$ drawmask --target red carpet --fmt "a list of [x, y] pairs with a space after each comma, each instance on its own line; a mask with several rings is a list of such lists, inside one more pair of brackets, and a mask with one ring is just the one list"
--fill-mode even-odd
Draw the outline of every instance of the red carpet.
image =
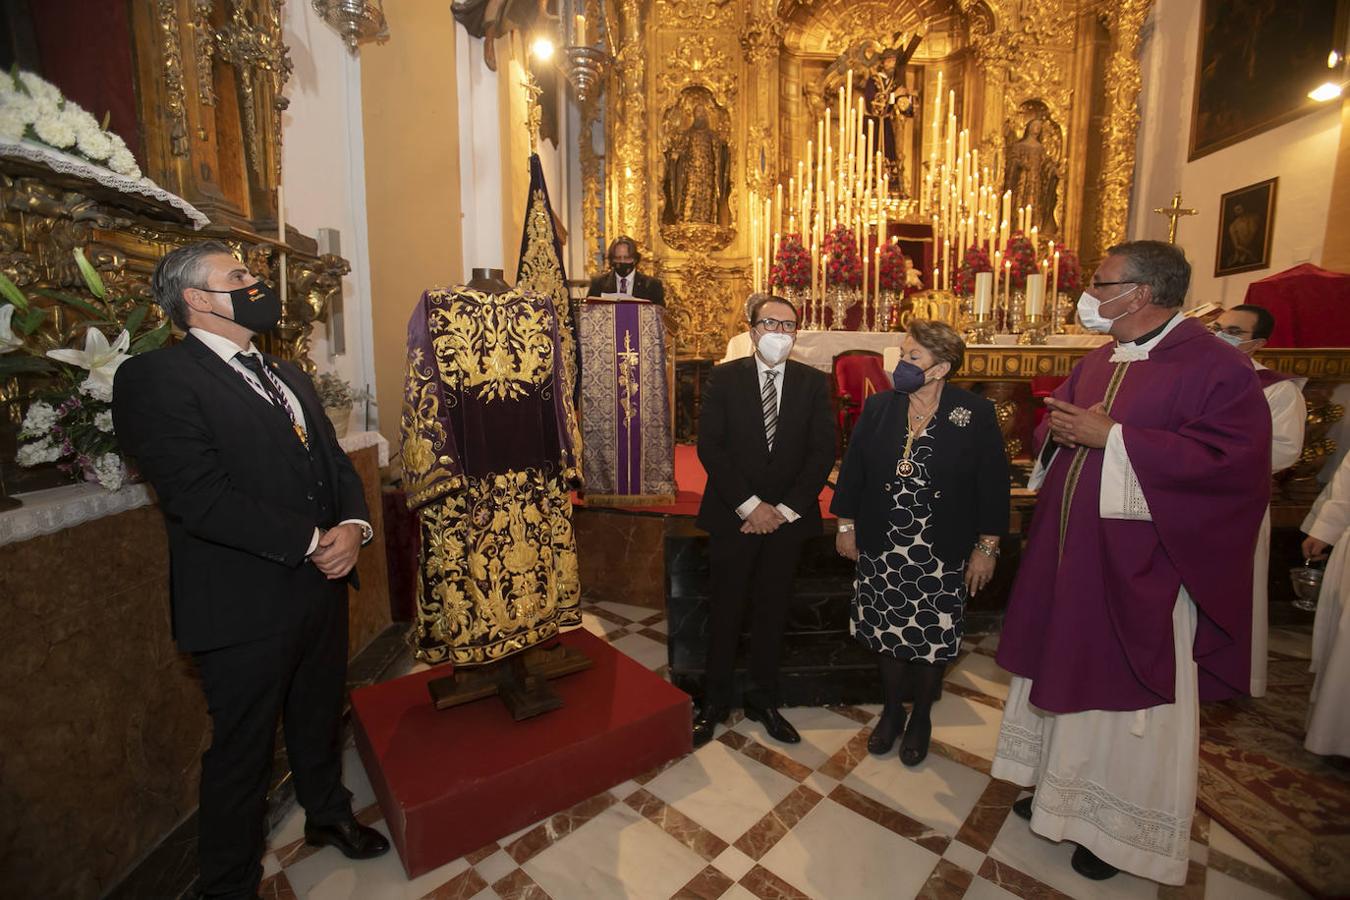
[[448, 673], [442, 666], [354, 691], [351, 696], [357, 746], [409, 879], [420, 875], [691, 750], [691, 708], [689, 696], [583, 629], [563, 635], [562, 642], [587, 654], [595, 664], [588, 670], [550, 682], [565, 703], [562, 709], [516, 723], [496, 697], [439, 712], [432, 706], [425, 683]]
[[[695, 445], [690, 444], [675, 444], [674, 463], [677, 492], [675, 503], [670, 505], [634, 506], [610, 507], [626, 511], [679, 516], [696, 516], [707, 482], [707, 475], [698, 458]], [[835, 518], [828, 510], [833, 495], [831, 487], [826, 486], [821, 493], [819, 501], [822, 515], [826, 518]]]

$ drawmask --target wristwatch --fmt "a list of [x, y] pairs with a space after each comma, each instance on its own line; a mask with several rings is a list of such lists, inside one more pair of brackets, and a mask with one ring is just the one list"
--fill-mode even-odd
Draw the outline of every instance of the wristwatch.
[[1002, 554], [998, 542], [991, 542], [977, 541], [974, 548], [990, 558], [997, 558]]
[[846, 524], [842, 523], [837, 526], [837, 533], [848, 533], [855, 530], [855, 524]]

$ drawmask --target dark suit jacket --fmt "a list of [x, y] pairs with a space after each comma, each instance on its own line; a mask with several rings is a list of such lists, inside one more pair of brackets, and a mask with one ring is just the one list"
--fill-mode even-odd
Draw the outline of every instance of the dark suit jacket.
[[758, 371], [754, 356], [715, 366], [704, 385], [698, 431], [698, 456], [709, 477], [697, 520], [698, 526], [714, 535], [738, 531], [743, 523], [735, 509], [753, 495], [772, 505], [784, 503], [802, 518], [779, 529], [799, 531], [804, 538], [821, 532], [818, 498], [834, 463], [836, 440], [826, 374], [791, 359], [786, 363], [774, 447], [770, 453], [766, 441]]
[[[633, 272], [632, 297], [639, 299], [644, 299], [658, 305], [664, 305], [664, 287], [660, 279], [645, 275], [639, 272]], [[591, 280], [588, 290], [588, 295], [597, 297], [604, 293], [617, 293], [617, 277], [612, 270]]]
[[[933, 514], [934, 550], [942, 559], [955, 560], [968, 557], [980, 534], [1006, 535], [1009, 521], [1009, 470], [1005, 447], [991, 402], [971, 392], [947, 383], [930, 427], [935, 442], [929, 469], [935, 489]], [[869, 397], [854, 429], [839, 475], [830, 510], [838, 516], [855, 519], [858, 549], [873, 554], [889, 549], [886, 542], [897, 465], [903, 452], [910, 396], [891, 390]], [[960, 425], [963, 415], [952, 416], [959, 407], [970, 412], [967, 425]]]
[[113, 412], [118, 441], [153, 487], [166, 520], [169, 541], [174, 632], [180, 648], [191, 653], [254, 640], [288, 626], [301, 607], [294, 599], [304, 591], [346, 591], [346, 584], [330, 581], [304, 558], [316, 527], [327, 527], [345, 519], [369, 519], [360, 479], [340, 446], [309, 378], [294, 365], [267, 357], [269, 365], [299, 399], [310, 430], [314, 466], [286, 418], [253, 390], [243, 377], [191, 334], [178, 344], [126, 360], [119, 368], [115, 378]]

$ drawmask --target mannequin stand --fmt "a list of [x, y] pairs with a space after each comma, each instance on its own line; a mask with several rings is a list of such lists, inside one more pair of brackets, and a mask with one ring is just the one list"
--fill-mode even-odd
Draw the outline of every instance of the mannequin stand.
[[564, 646], [555, 646], [550, 648], [537, 647], [485, 666], [459, 669], [449, 676], [429, 681], [427, 686], [435, 709], [446, 709], [498, 694], [516, 722], [562, 707], [562, 700], [548, 684], [549, 679], [561, 677], [589, 668], [593, 663], [584, 653]]

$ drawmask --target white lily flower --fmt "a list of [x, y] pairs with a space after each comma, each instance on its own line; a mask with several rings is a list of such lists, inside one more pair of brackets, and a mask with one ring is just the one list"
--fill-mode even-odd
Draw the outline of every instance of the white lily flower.
[[115, 370], [130, 356], [125, 352], [130, 345], [130, 335], [124, 328], [111, 346], [99, 329], [91, 327], [86, 330], [85, 350], [61, 349], [47, 351], [46, 355], [54, 359], [89, 370], [90, 374], [85, 383], [103, 389], [110, 398]]
[[0, 354], [7, 353], [12, 351], [23, 345], [23, 339], [14, 333], [12, 329], [12, 319], [16, 309], [13, 305], [6, 304], [0, 307]]

